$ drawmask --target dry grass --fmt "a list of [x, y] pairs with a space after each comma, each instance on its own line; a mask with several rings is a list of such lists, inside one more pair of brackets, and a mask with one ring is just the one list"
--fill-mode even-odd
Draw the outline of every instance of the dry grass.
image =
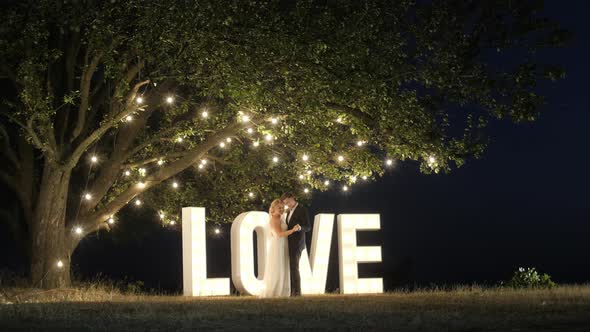
[[590, 331], [590, 286], [564, 286], [549, 290], [533, 290], [487, 289], [476, 287], [464, 287], [448, 291], [430, 290], [411, 292], [397, 292], [368, 296], [344, 296], [335, 294], [283, 299], [259, 299], [251, 297], [188, 298], [179, 296], [133, 295], [123, 294], [114, 288], [94, 287], [79, 289], [69, 289], [49, 291], [15, 289], [5, 290], [0, 302], [0, 331], [38, 329], [60, 331], [84, 330], [89, 331], [113, 331], [117, 330], [136, 331], [186, 331], [198, 329], [253, 329], [258, 330], [283, 328], [362, 329], [386, 329], [400, 331], [577, 331]]

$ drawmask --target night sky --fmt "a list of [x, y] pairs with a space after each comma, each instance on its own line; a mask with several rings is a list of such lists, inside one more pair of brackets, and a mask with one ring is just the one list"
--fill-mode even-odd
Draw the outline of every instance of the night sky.
[[[471, 162], [449, 174], [425, 175], [420, 173], [416, 163], [401, 162], [377, 183], [356, 185], [350, 193], [345, 195], [338, 191], [315, 194], [309, 210], [313, 213], [381, 213], [382, 231], [359, 234], [358, 245], [383, 245], [383, 262], [379, 264], [360, 264], [361, 277], [383, 276], [386, 288], [468, 283], [495, 284], [510, 277], [511, 273], [520, 266], [531, 266], [548, 273], [559, 283], [590, 282], [590, 160], [589, 137], [590, 113], [587, 105], [590, 50], [588, 43], [587, 13], [590, 6], [583, 1], [546, 1], [546, 13], [576, 35], [568, 47], [541, 54], [542, 61], [563, 64], [566, 70], [566, 79], [541, 86], [539, 91], [547, 97], [547, 105], [542, 108], [540, 120], [532, 124], [518, 125], [505, 122], [491, 124], [492, 140], [483, 158]], [[180, 232], [161, 228], [151, 212], [141, 216], [134, 214], [123, 218], [115, 230], [84, 239], [74, 254], [73, 263], [77, 275], [83, 279], [92, 279], [100, 274], [109, 279], [143, 280], [147, 287], [169, 292], [180, 291], [182, 285]], [[229, 226], [220, 237], [210, 236], [208, 244], [209, 277], [230, 277], [229, 240]], [[23, 259], [15, 242], [3, 224], [0, 229], [0, 268], [22, 269]], [[338, 288], [337, 242], [334, 232], [328, 290]]]

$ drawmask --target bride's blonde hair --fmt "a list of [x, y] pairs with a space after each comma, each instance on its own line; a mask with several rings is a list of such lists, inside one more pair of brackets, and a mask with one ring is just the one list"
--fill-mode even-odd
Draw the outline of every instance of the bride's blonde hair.
[[280, 208], [283, 203], [280, 199], [276, 199], [274, 200], [273, 200], [270, 206], [269, 211], [269, 213], [272, 217], [273, 213], [273, 210]]

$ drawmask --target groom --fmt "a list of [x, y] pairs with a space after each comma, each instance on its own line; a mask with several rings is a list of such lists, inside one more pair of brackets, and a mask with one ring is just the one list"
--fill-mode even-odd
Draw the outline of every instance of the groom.
[[291, 296], [297, 296], [301, 295], [300, 275], [299, 268], [299, 262], [302, 252], [306, 247], [306, 242], [305, 233], [310, 231], [311, 227], [307, 209], [296, 201], [296, 198], [290, 193], [285, 193], [280, 197], [283, 202], [289, 209], [287, 217], [288, 230], [299, 224], [301, 228], [301, 231], [291, 234], [288, 238], [290, 269], [291, 292]]

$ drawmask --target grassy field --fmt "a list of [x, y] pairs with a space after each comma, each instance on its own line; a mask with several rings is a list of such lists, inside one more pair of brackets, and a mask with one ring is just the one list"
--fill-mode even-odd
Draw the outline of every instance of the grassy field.
[[0, 331], [21, 331], [40, 330], [63, 331], [190, 331], [198, 329], [212, 329], [273, 330], [277, 328], [304, 329], [313, 328], [355, 330], [385, 329], [401, 331], [590, 331], [590, 286], [564, 286], [549, 290], [516, 290], [469, 287], [448, 291], [435, 291], [395, 292], [369, 296], [353, 296], [331, 295], [281, 299], [260, 299], [248, 297], [189, 298], [177, 296], [124, 295], [119, 292], [93, 288], [56, 290], [51, 291], [8, 289], [2, 290], [0, 297]]

